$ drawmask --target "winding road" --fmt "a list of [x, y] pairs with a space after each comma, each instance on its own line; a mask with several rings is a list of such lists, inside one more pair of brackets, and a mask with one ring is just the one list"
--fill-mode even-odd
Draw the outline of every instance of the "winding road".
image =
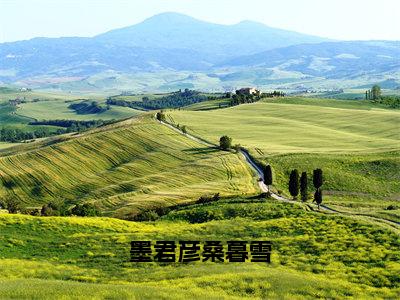
[[[392, 220], [361, 214], [355, 214], [347, 212], [339, 211], [331, 208], [326, 205], [322, 204], [320, 205], [320, 209], [314, 204], [307, 203], [306, 205], [314, 211], [324, 211], [330, 213], [339, 214], [344, 216], [357, 217], [362, 217], [382, 223], [386, 224], [399, 229], [400, 223]], [[264, 176], [263, 171], [249, 154], [246, 150], [241, 149], [240, 152], [243, 156], [250, 167], [254, 170], [258, 177], [263, 180], [257, 180], [261, 191], [264, 192], [268, 192], [268, 187], [263, 183]], [[208, 147], [218, 147], [218, 145], [209, 142], [205, 140], [187, 133], [184, 133], [179, 129], [168, 123], [163, 121], [159, 121], [160, 123], [189, 138]], [[291, 203], [297, 205], [302, 205], [302, 202], [292, 200], [276, 194], [270, 191], [271, 197], [276, 200], [284, 202]]]

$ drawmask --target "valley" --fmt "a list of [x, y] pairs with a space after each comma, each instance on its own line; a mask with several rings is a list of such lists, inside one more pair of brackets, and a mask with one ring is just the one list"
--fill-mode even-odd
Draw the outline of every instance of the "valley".
[[293, 299], [372, 300], [400, 299], [400, 45], [398, 32], [397, 3], [391, 0], [365, 1], [360, 6], [348, 1], [327, 1], [322, 5], [312, 5], [306, 1], [192, 1], [135, 1], [105, 0], [100, 2], [59, 0], [55, 6], [42, 1], [19, 0], [0, 4], [0, 21], [5, 25], [0, 41], [0, 299], [227, 299]]
[[[160, 123], [156, 118], [158, 110], [141, 112], [110, 124], [76, 133], [70, 133], [20, 144], [0, 150], [0, 199], [16, 199], [23, 214], [0, 213], [0, 265], [2, 269], [0, 296], [21, 298], [47, 298], [42, 286], [59, 298], [68, 294], [80, 299], [89, 296], [94, 298], [117, 297], [149, 299], [196, 297], [237, 299], [274, 297], [303, 298], [392, 298], [400, 292], [397, 282], [399, 235], [398, 176], [399, 161], [398, 110], [360, 101], [285, 97], [265, 99], [254, 103], [225, 107], [231, 102], [225, 98], [205, 100], [179, 109], [164, 109], [165, 123]], [[137, 264], [129, 262], [129, 241], [163, 239], [228, 240], [237, 239], [270, 239], [273, 243], [272, 263], [266, 267], [260, 264], [204, 263], [161, 265], [157, 263]], [[322, 167], [324, 174], [324, 204], [335, 212], [326, 209], [318, 210], [312, 202], [311, 188], [308, 202], [281, 200], [279, 198], [291, 199], [287, 189], [288, 172], [295, 167], [311, 175], [313, 169]], [[255, 163], [261, 166], [271, 163], [274, 178], [272, 198], [260, 193], [259, 175], [240, 152], [219, 150], [218, 138], [226, 134], [246, 149]], [[17, 111], [41, 119], [76, 118], [72, 110], [65, 114], [65, 99], [23, 103]], [[48, 203], [60, 203], [67, 209], [81, 203], [89, 203], [97, 208], [101, 217], [28, 216], [30, 212]], [[119, 96], [125, 101], [156, 101], [162, 95]], [[84, 114], [82, 118], [103, 118], [104, 112]], [[126, 111], [135, 109], [112, 105], [112, 110], [120, 108]], [[98, 98], [100, 105], [106, 101]]]

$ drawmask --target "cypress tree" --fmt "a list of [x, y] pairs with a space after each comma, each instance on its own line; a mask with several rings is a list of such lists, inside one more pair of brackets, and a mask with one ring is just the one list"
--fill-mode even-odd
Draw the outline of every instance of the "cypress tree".
[[306, 172], [302, 172], [300, 179], [300, 189], [301, 199], [304, 203], [307, 199], [308, 193], [308, 189], [307, 174]]
[[273, 179], [272, 170], [270, 165], [266, 165], [264, 169], [264, 184], [267, 185], [268, 189], [268, 192], [270, 189], [270, 185], [272, 185], [273, 181]]
[[320, 209], [320, 205], [322, 202], [322, 191], [321, 189], [317, 189], [314, 194], [314, 202], [316, 202], [318, 206], [318, 209]]
[[295, 201], [296, 199], [296, 198], [299, 193], [299, 174], [297, 169], [295, 169], [291, 171], [289, 181], [289, 191], [292, 196]]
[[323, 182], [323, 177], [322, 170], [320, 169], [315, 169], [313, 172], [313, 184], [315, 188], [315, 189], [319, 189], [322, 186]]

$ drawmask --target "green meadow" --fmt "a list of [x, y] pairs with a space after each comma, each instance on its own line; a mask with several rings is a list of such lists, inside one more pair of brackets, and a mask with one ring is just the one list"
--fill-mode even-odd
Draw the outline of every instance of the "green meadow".
[[[258, 198], [241, 198], [223, 200], [205, 205], [194, 205], [173, 211], [155, 222], [129, 222], [110, 218], [38, 217], [0, 214], [0, 258], [1, 275], [0, 295], [4, 298], [33, 298], [38, 299], [72, 297], [80, 299], [88, 298], [149, 299], [159, 298], [168, 299], [200, 298], [205, 299], [303, 299], [328, 298], [333, 299], [356, 298], [370, 299], [395, 298], [399, 296], [400, 288], [399, 240], [398, 233], [374, 225], [362, 220], [322, 214], [306, 210], [305, 207]], [[271, 263], [220, 263], [204, 262], [163, 264], [155, 263], [129, 263], [129, 244], [130, 240], [200, 240], [271, 240], [273, 244]]]
[[[209, 111], [195, 111], [177, 110], [169, 113], [175, 123], [186, 125], [191, 132], [216, 143], [222, 134], [228, 134], [237, 142], [251, 149], [258, 148], [265, 153], [326, 153], [377, 152], [399, 150], [399, 125], [400, 111], [384, 109], [367, 109], [361, 104], [359, 109], [354, 107], [346, 108], [346, 104], [342, 104], [340, 100], [330, 100], [331, 105], [327, 107], [323, 100], [314, 100], [314, 106], [299, 104], [297, 98], [292, 105], [289, 101], [262, 102], [241, 105], [229, 108]], [[305, 101], [313, 101], [310, 98]]]
[[399, 222], [400, 216], [398, 200], [400, 196], [400, 156], [400, 114], [398, 110], [384, 109], [375, 106], [369, 102], [304, 98], [283, 98], [270, 100], [228, 108], [205, 111], [180, 110], [168, 111], [169, 121], [176, 124], [185, 125], [189, 133], [204, 138], [213, 143], [218, 143], [219, 136], [228, 135], [233, 138], [233, 143], [242, 144], [260, 164], [271, 164], [275, 174], [274, 190], [288, 197], [287, 183], [289, 172], [296, 167], [300, 172], [307, 171], [310, 177], [314, 168], [322, 168], [324, 172], [325, 203], [331, 205], [337, 210], [380, 217]]
[[[24, 209], [38, 208], [51, 201], [62, 202], [68, 206], [89, 201], [100, 209], [102, 217], [42, 217], [0, 212], [0, 298], [11, 299], [347, 299], [396, 299], [400, 297], [400, 227], [400, 204], [399, 111], [382, 108], [368, 102], [324, 99], [296, 98], [273, 99], [227, 108], [228, 100], [222, 99], [197, 103], [183, 109], [166, 111], [168, 122], [185, 126], [189, 133], [217, 145], [221, 135], [230, 135], [234, 144], [241, 144], [260, 164], [271, 163], [274, 175], [273, 192], [289, 197], [287, 182], [290, 170], [308, 171], [310, 185], [312, 169], [322, 168], [324, 172], [324, 203], [340, 213], [319, 212], [310, 204], [313, 190], [310, 186], [308, 203], [284, 203], [260, 195], [256, 175], [240, 154], [207, 146], [155, 121], [153, 112], [145, 113], [123, 107], [112, 106], [110, 110], [97, 115], [79, 115], [66, 107], [77, 97], [26, 103], [11, 111], [4, 100], [0, 106], [0, 123], [27, 128], [29, 119], [126, 119], [119, 122], [80, 133], [71, 133], [14, 146], [0, 142], [0, 199], [16, 199]], [[196, 240], [201, 241], [270, 240], [273, 244], [271, 263], [220, 263], [204, 262], [163, 264], [129, 262], [131, 240]], [[142, 212], [172, 206], [168, 213], [161, 213], [150, 222], [129, 222]], [[211, 196], [220, 192], [221, 199], [208, 203], [194, 204], [200, 197]], [[124, 100], [140, 101], [143, 95], [122, 96]]]
[[114, 120], [129, 118], [140, 114], [141, 112], [137, 110], [126, 107], [113, 106], [108, 110], [104, 112], [95, 114], [79, 114], [67, 107], [73, 102], [66, 102], [63, 100], [53, 100], [51, 101], [29, 102], [21, 105], [17, 111], [18, 115], [38, 120], [57, 120], [63, 119], [87, 121], [90, 120], [109, 120], [116, 119]]

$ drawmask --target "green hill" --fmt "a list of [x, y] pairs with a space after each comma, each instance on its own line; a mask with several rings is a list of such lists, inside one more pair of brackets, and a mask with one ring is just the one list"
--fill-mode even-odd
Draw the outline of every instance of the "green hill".
[[[228, 108], [205, 111], [177, 110], [168, 112], [170, 121], [186, 126], [188, 132], [217, 144], [220, 136], [227, 134], [233, 138], [233, 144], [239, 143], [247, 149], [253, 157], [261, 163], [268, 163], [273, 166], [275, 177], [275, 190], [288, 195], [287, 184], [289, 172], [296, 167], [299, 171], [307, 171], [310, 177], [314, 168], [323, 168], [325, 181], [323, 186], [326, 196], [324, 201], [342, 210], [350, 210], [357, 213], [379, 216], [400, 222], [400, 214], [398, 199], [400, 193], [399, 160], [400, 142], [399, 125], [400, 111], [376, 108], [370, 102], [300, 98], [285, 98], [265, 101]], [[398, 209], [387, 210], [390, 206]], [[312, 184], [311, 176], [308, 181]], [[203, 105], [208, 106], [206, 101]]]
[[91, 201], [99, 205], [105, 214], [120, 217], [127, 217], [134, 215], [142, 209], [157, 206], [165, 206], [196, 199], [205, 194], [219, 193], [229, 195], [256, 192], [253, 176], [247, 164], [235, 154], [205, 147], [158, 123], [148, 115], [142, 118], [132, 119], [80, 135], [71, 136], [65, 141], [36, 147], [29, 145], [0, 158], [0, 198], [12, 197], [29, 207], [39, 206], [52, 200], [61, 200], [68, 203]]

